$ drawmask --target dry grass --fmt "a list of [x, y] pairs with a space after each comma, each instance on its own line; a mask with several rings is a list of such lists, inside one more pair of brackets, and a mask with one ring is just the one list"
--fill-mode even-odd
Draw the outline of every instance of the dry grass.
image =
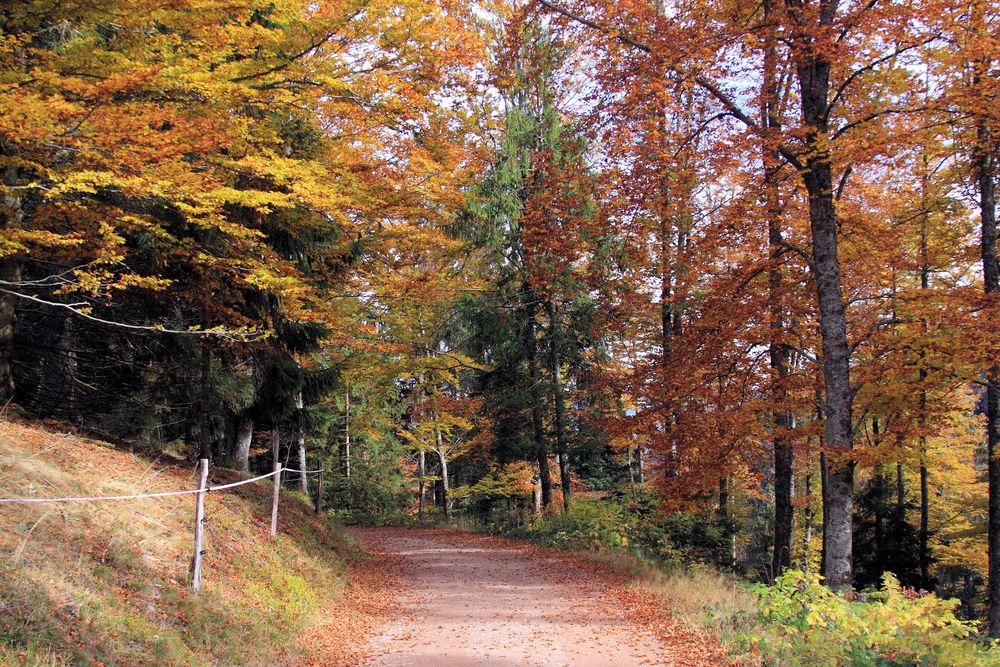
[[752, 664], [754, 660], [745, 638], [760, 629], [755, 598], [737, 577], [708, 567], [697, 565], [684, 568], [653, 565], [628, 554], [617, 552], [587, 554], [629, 576], [633, 586], [654, 594], [663, 601], [663, 606], [686, 625], [718, 641], [739, 664]]
[[[0, 664], [233, 665], [291, 664], [307, 658], [309, 651], [293, 639], [341, 596], [347, 584], [346, 562], [359, 554], [342, 533], [322, 518], [313, 516], [304, 500], [289, 492], [282, 502], [281, 533], [273, 543], [268, 536], [271, 486], [263, 482], [208, 496], [203, 595], [190, 595], [187, 570], [192, 548], [193, 496], [93, 503], [0, 505]], [[194, 467], [171, 458], [152, 460], [74, 435], [17, 422], [0, 422], [0, 497], [118, 495], [196, 487]], [[237, 473], [216, 469], [212, 483], [235, 481]]]

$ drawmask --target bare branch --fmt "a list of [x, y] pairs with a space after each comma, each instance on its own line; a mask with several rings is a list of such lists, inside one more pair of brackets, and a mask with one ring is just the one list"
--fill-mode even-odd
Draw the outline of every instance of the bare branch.
[[[630, 46], [653, 56], [657, 62], [665, 64], [678, 74], [693, 81], [706, 91], [722, 105], [728, 113], [759, 135], [764, 136], [763, 129], [726, 93], [715, 83], [703, 75], [685, 70], [674, 63], [669, 63], [657, 54], [652, 47], [620, 31], [613, 31], [602, 25], [572, 12], [547, 0], [537, 0], [541, 5], [571, 20], [610, 36]], [[804, 171], [804, 166], [792, 150], [784, 144], [779, 144], [777, 150], [797, 171]]]
[[8, 289], [0, 288], [0, 292], [49, 307], [66, 310], [79, 317], [99, 324], [136, 331], [177, 335], [206, 336], [214, 336], [236, 340], [247, 340], [263, 336], [264, 332], [242, 332], [227, 330], [180, 330], [151, 325], [136, 325], [117, 322], [97, 317], [77, 309], [80, 304], [68, 304], [50, 301]]

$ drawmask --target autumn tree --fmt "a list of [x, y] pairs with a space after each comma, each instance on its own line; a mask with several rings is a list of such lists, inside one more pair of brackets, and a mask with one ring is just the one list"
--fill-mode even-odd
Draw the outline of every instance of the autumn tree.
[[[6, 212], [3, 231], [4, 294], [1, 306], [4, 386], [11, 392], [19, 369], [25, 395], [38, 406], [87, 406], [126, 436], [146, 429], [170, 441], [178, 432], [118, 412], [129, 411], [184, 425], [179, 435], [199, 438], [204, 456], [222, 428], [214, 410], [239, 412], [222, 420], [242, 468], [253, 432], [249, 407], [261, 378], [277, 365], [302, 367], [304, 378], [319, 340], [351, 319], [328, 298], [347, 284], [360, 255], [383, 241], [376, 235], [384, 220], [406, 225], [448, 198], [456, 158], [441, 127], [465, 132], [464, 116], [448, 111], [435, 96], [445, 88], [457, 96], [472, 78], [465, 69], [478, 44], [469, 15], [431, 2], [401, 13], [394, 4], [273, 3], [265, 8], [237, 4], [224, 7], [193, 1], [168, 6], [140, 1], [91, 3], [81, 8], [42, 2], [8, 4], [2, 12], [4, 89], [2, 93]], [[42, 356], [64, 368], [51, 377], [77, 373], [72, 402], [58, 400], [34, 374], [32, 336], [47, 328], [54, 343]], [[294, 403], [303, 380], [280, 400]], [[143, 400], [161, 401], [155, 412], [141, 410]], [[299, 423], [311, 407], [305, 404], [291, 421]], [[123, 392], [123, 378], [138, 386]], [[199, 363], [187, 363], [193, 347]], [[427, 186], [406, 191], [413, 181]]]

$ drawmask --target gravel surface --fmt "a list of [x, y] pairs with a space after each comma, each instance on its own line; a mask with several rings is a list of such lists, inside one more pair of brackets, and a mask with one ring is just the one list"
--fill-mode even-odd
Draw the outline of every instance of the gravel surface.
[[572, 555], [507, 540], [454, 531], [383, 529], [359, 529], [350, 531], [372, 553], [390, 555], [401, 564], [403, 584], [393, 622], [371, 640], [370, 667], [392, 667], [410, 665], [460, 666], [464, 665], [505, 666], [520, 665], [602, 667], [690, 664], [688, 660], [673, 661], [670, 648], [650, 630], [627, 619], [620, 601], [591, 562]]

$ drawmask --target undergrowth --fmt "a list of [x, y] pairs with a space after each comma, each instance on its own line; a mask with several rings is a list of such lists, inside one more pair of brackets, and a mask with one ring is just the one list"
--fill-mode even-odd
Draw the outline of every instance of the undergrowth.
[[959, 601], [941, 599], [932, 594], [920, 595], [902, 588], [891, 574], [884, 575], [881, 588], [850, 597], [837, 594], [822, 584], [819, 575], [789, 569], [771, 586], [755, 585], [763, 625], [760, 631], [750, 636], [754, 652], [767, 664], [795, 666], [824, 665], [849, 665], [857, 667], [921, 666], [932, 667], [986, 667], [1000, 664], [1000, 648], [976, 637], [976, 623], [957, 618], [955, 611]]

